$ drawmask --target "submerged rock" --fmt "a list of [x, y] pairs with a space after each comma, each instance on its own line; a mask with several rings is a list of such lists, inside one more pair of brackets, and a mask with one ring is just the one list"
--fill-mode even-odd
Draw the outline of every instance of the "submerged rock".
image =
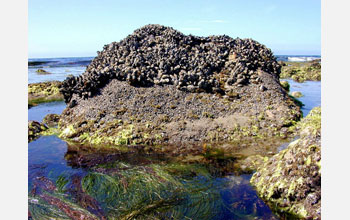
[[46, 102], [57, 101], [62, 101], [64, 96], [60, 93], [59, 88], [60, 84], [61, 86], [61, 82], [57, 81], [52, 81], [50, 82], [45, 82], [28, 84], [28, 106], [29, 108], [36, 105], [40, 103]]
[[68, 78], [62, 83], [61, 91], [68, 106], [62, 114], [59, 126], [62, 131], [61, 137], [94, 144], [106, 143], [119, 145], [128, 144], [182, 144], [212, 142], [225, 142], [235, 140], [243, 136], [247, 137], [269, 135], [278, 135], [281, 128], [289, 125], [291, 121], [298, 121], [301, 115], [300, 109], [288, 95], [279, 82], [280, 67], [270, 49], [251, 39], [233, 39], [227, 36], [217, 36], [203, 37], [187, 36], [171, 28], [158, 25], [148, 25], [138, 29], [122, 41], [104, 45], [104, 50], [96, 56], [81, 76]]
[[292, 96], [296, 98], [299, 98], [303, 96], [303, 94], [302, 93], [298, 91], [295, 91], [291, 93]]
[[298, 126], [300, 138], [294, 141], [284, 150], [275, 155], [266, 161], [258, 168], [256, 173], [251, 177], [251, 183], [255, 186], [260, 197], [267, 201], [281, 213], [288, 214], [301, 218], [314, 219], [321, 219], [321, 108], [317, 107], [312, 110], [307, 117], [302, 120]]
[[50, 72], [49, 72], [43, 69], [38, 69], [36, 70], [37, 74], [42, 75], [47, 75], [52, 73]]
[[44, 131], [48, 129], [45, 125], [40, 123], [36, 121], [29, 121], [28, 124], [28, 142], [30, 142], [39, 136], [40, 132]]

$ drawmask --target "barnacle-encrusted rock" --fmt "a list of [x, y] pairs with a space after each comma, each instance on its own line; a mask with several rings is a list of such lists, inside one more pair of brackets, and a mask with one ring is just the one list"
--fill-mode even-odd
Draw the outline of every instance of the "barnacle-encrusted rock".
[[280, 67], [270, 49], [251, 39], [233, 39], [227, 36], [213, 36], [205, 37], [187, 36], [171, 28], [158, 25], [148, 25], [139, 29], [121, 41], [105, 45], [103, 51], [99, 52], [81, 76], [68, 78], [62, 83], [61, 91], [68, 106], [62, 114], [59, 126], [62, 130], [61, 137], [73, 139], [82, 142], [120, 144], [172, 144], [185, 143], [218, 142], [234, 140], [238, 134], [246, 136], [258, 136], [263, 134], [276, 135], [282, 127], [288, 126], [301, 117], [300, 110], [279, 83]]
[[282, 213], [287, 213], [300, 218], [315, 219], [321, 219], [321, 108], [317, 107], [312, 110], [307, 117], [302, 120], [298, 126], [300, 138], [294, 141], [284, 150], [275, 155], [261, 165], [251, 179], [251, 183], [255, 186], [260, 197], [261, 197]]

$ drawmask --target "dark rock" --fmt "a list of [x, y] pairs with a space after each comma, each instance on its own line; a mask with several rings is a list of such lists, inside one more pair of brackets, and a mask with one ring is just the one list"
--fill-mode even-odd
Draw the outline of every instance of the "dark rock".
[[260, 88], [261, 91], [266, 91], [267, 89], [265, 86], [261, 85]]
[[29, 142], [35, 139], [39, 136], [40, 132], [44, 131], [48, 129], [45, 125], [40, 123], [36, 121], [29, 121], [28, 124], [28, 142]]
[[[77, 94], [80, 97], [90, 97], [94, 95], [112, 79], [116, 79], [129, 82], [129, 84], [136, 86], [147, 86], [170, 84], [177, 86], [180, 89], [189, 86], [197, 86], [201, 81], [201, 89], [207, 92], [218, 91], [220, 84], [232, 84], [232, 80], [236, 74], [240, 74], [236, 84], [245, 84], [250, 83], [250, 78], [257, 74], [257, 70], [268, 72], [277, 79], [280, 71], [280, 67], [272, 53], [271, 50], [251, 39], [233, 39], [227, 36], [196, 37], [191, 35], [187, 36], [169, 27], [158, 25], [148, 25], [136, 30], [132, 35], [119, 42], [115, 42], [104, 46], [104, 50], [98, 53], [98, 55], [90, 64], [82, 76], [68, 78], [64, 82], [61, 90], [64, 95], [66, 102], [69, 102], [73, 94]], [[228, 77], [219, 82], [216, 74], [223, 74]], [[193, 92], [198, 92], [198, 90], [189, 89]], [[91, 95], [86, 95], [88, 90]], [[139, 66], [144, 70], [138, 70]]]
[[69, 104], [68, 107], [71, 108], [72, 108], [77, 105], [77, 101], [76, 100], [72, 100]]

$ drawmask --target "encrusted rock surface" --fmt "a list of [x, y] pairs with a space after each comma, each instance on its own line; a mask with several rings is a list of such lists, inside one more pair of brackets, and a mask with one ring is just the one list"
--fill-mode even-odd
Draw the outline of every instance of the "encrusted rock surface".
[[73, 139], [80, 142], [118, 144], [175, 144], [230, 141], [236, 139], [238, 134], [248, 136], [258, 136], [263, 134], [278, 135], [280, 131], [291, 125], [301, 117], [300, 109], [288, 95], [279, 82], [280, 67], [270, 49], [251, 39], [233, 39], [227, 36], [217, 36], [203, 37], [187, 36], [171, 28], [158, 25], [148, 25], [139, 29], [121, 41], [106, 45], [81, 76], [68, 78], [62, 83], [61, 91], [68, 105], [61, 116], [59, 127], [62, 131], [61, 137]]
[[42, 123], [47, 125], [49, 127], [53, 127], [57, 126], [60, 118], [61, 117], [57, 114], [47, 114], [44, 118], [42, 122]]
[[260, 197], [261, 197], [282, 213], [286, 214], [290, 214], [296, 217], [310, 219], [321, 219], [321, 108], [317, 107], [312, 110], [307, 117], [302, 120], [298, 125], [300, 138], [294, 141], [284, 150], [275, 155], [263, 163], [258, 169], [251, 179], [251, 183], [255, 186]]
[[290, 78], [298, 82], [303, 82], [307, 80], [316, 81], [320, 81], [321, 79], [321, 61], [322, 60], [318, 59], [316, 60], [305, 62], [290, 62], [282, 63], [282, 67], [281, 71], [280, 78]]
[[48, 129], [45, 125], [40, 123], [36, 121], [29, 121], [28, 124], [28, 142], [30, 142], [35, 139], [39, 136], [40, 132], [44, 131]]
[[66, 101], [70, 101], [73, 94], [83, 97], [90, 97], [96, 94], [99, 88], [103, 87], [111, 79], [117, 79], [125, 81], [134, 86], [173, 85], [182, 90], [191, 92], [200, 91], [227, 93], [234, 86], [254, 83], [258, 84], [262, 81], [257, 70], [268, 72], [277, 80], [281, 68], [270, 50], [252, 39], [233, 39], [227, 36], [216, 36], [204, 37], [186, 36], [172, 28], [159, 25], [148, 25], [134, 31], [134, 33], [121, 41], [105, 45], [102, 52], [98, 52], [98, 56], [90, 64], [83, 75], [65, 80], [62, 90]]
[[28, 107], [31, 107], [44, 102], [59, 101], [63, 100], [63, 96], [60, 92], [59, 88], [61, 84], [61, 82], [57, 81], [52, 81], [48, 82], [45, 82], [28, 84]]

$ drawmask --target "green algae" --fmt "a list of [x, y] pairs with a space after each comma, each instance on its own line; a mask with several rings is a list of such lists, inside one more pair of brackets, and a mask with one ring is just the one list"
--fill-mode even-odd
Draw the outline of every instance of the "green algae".
[[41, 103], [51, 102], [56, 101], [63, 101], [63, 96], [60, 92], [59, 87], [61, 83], [62, 82], [55, 81], [50, 82], [37, 83], [29, 84], [28, 87], [28, 106], [30, 107], [35, 106]]
[[[173, 163], [162, 165], [156, 164], [152, 164], [145, 166], [136, 166], [121, 162], [115, 162], [107, 166], [98, 166], [98, 169], [108, 167], [104, 173], [95, 172], [91, 172], [80, 179], [82, 196], [87, 196], [95, 201], [100, 204], [105, 216], [109, 219], [181, 219], [192, 218], [209, 219], [215, 217], [215, 210], [222, 208], [223, 203], [220, 199], [220, 194], [213, 185], [213, 177], [208, 172], [206, 168], [198, 164], [177, 164]], [[58, 207], [48, 203], [39, 196], [30, 196], [29, 209], [32, 216], [36, 218], [43, 219], [56, 218], [69, 219], [67, 215]], [[70, 186], [68, 179], [64, 176], [60, 176], [56, 182], [57, 189], [49, 193], [50, 196], [60, 200], [63, 203], [69, 205], [71, 209], [97, 220], [89, 209], [84, 208], [76, 203], [76, 201], [65, 194]], [[201, 178], [197, 179], [199, 175]]]
[[289, 85], [288, 81], [280, 81], [281, 86], [288, 92], [290, 91], [290, 83]]
[[[288, 147], [275, 155], [258, 167], [257, 171], [252, 177], [250, 181], [255, 187], [260, 197], [269, 203], [271, 207], [279, 213], [286, 213], [294, 218], [305, 218], [309, 216], [317, 217], [316, 211], [320, 205], [320, 201], [315, 205], [307, 205], [306, 196], [313, 191], [320, 192], [320, 162], [320, 145], [321, 115], [321, 109], [317, 107], [310, 111], [309, 115], [293, 126], [300, 133], [300, 138], [290, 143]], [[311, 180], [314, 181], [312, 185], [317, 188], [308, 188]]]
[[280, 77], [282, 79], [290, 78], [297, 82], [303, 82], [307, 80], [318, 81], [322, 80], [321, 79], [321, 65], [322, 64], [317, 61], [313, 61], [309, 62], [286, 62], [287, 65], [283, 66], [281, 70]]

